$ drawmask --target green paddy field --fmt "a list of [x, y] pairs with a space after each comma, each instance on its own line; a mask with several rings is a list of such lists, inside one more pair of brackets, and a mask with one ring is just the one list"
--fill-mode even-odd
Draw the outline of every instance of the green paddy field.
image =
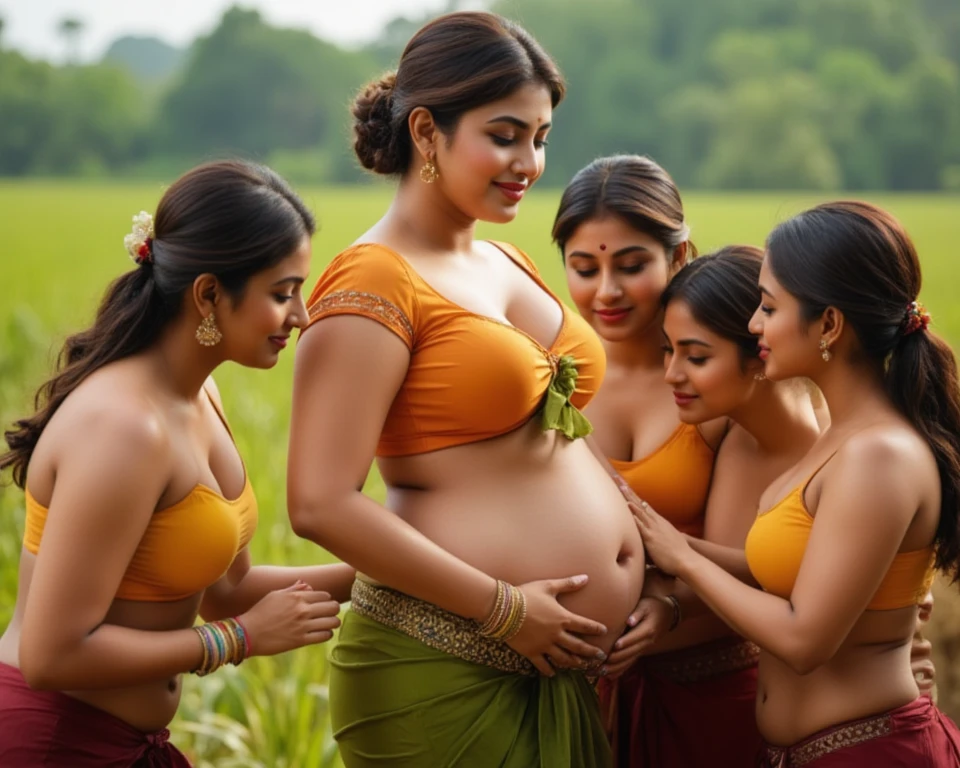
[[[66, 334], [88, 322], [109, 279], [132, 267], [122, 244], [134, 213], [153, 210], [164, 188], [160, 184], [96, 182], [0, 181], [0, 416], [5, 424], [24, 411]], [[204, 679], [189, 679], [174, 737], [198, 766], [268, 766], [272, 768], [315, 768], [339, 765], [327, 718], [325, 646], [290, 653], [279, 659], [254, 659]], [[259, 498], [262, 524], [252, 545], [255, 561], [287, 564], [317, 562], [329, 557], [311, 544], [297, 540], [289, 529], [284, 506], [285, 458], [292, 370], [292, 348], [273, 371], [251, 371], [228, 365], [216, 375], [223, 399]], [[903, 221], [919, 249], [925, 276], [922, 298], [934, 317], [934, 328], [960, 348], [960, 196], [857, 195], [889, 209]], [[773, 192], [760, 194], [689, 194], [685, 200], [693, 239], [702, 253], [731, 242], [761, 244], [769, 230], [781, 220], [825, 198]], [[390, 200], [390, 187], [303, 188], [299, 190], [317, 215], [320, 228], [314, 240], [313, 276], [319, 275], [326, 263], [377, 219]], [[560, 258], [548, 237], [560, 191], [544, 190], [528, 197], [516, 222], [501, 227], [481, 226], [478, 235], [512, 241], [532, 256], [553, 288], [566, 297]], [[13, 486], [0, 487], [0, 630], [5, 627], [13, 608], [23, 515], [22, 494]], [[947, 669], [938, 656], [941, 702], [960, 690], [953, 679], [956, 657]], [[941, 640], [946, 651], [960, 631], [960, 621]], [[941, 599], [934, 615], [952, 616], [950, 603]], [[383, 490], [374, 474], [367, 490], [377, 497]]]

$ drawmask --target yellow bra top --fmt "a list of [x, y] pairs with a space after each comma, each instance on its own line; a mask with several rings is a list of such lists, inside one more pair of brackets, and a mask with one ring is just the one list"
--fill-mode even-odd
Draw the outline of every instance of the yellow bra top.
[[[764, 590], [784, 598], [791, 595], [803, 558], [814, 521], [804, 503], [804, 494], [812, 475], [769, 510], [758, 515], [748, 534], [745, 546], [745, 555], [751, 573]], [[933, 545], [919, 550], [898, 553], [868, 606], [868, 610], [888, 610], [906, 607], [921, 602], [931, 587], [935, 573], [934, 566], [935, 555]]]
[[[132, 557], [116, 594], [119, 599], [154, 602], [174, 601], [183, 599], [204, 590], [222, 577], [238, 554], [252, 538], [258, 522], [258, 507], [252, 486], [244, 468], [246, 477], [242, 492], [236, 499], [230, 500], [206, 486], [198, 484], [182, 499], [171, 506], [155, 512]], [[24, 547], [34, 555], [39, 551], [48, 509], [35, 500], [28, 488], [25, 492], [26, 504]], [[223, 415], [211, 397], [212, 403], [226, 426]]]
[[648, 503], [682, 532], [699, 538], [703, 538], [705, 510], [716, 454], [706, 442], [697, 426], [683, 423], [679, 426], [667, 441], [652, 453], [636, 461], [624, 461], [609, 459], [610, 464], [623, 478], [637, 495]]

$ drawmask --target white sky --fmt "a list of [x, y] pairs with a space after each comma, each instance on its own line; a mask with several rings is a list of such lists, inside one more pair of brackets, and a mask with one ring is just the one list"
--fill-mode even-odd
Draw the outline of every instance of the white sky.
[[357, 43], [375, 38], [385, 23], [399, 15], [418, 16], [425, 12], [438, 12], [447, 6], [446, 0], [147, 0], [0, 0], [0, 17], [4, 19], [3, 42], [5, 47], [17, 49], [32, 57], [61, 61], [65, 54], [65, 44], [57, 33], [58, 22], [68, 16], [82, 20], [85, 25], [80, 52], [83, 61], [99, 59], [112, 41], [125, 34], [156, 36], [173, 45], [182, 46], [212, 29], [227, 8], [235, 4], [258, 9], [267, 21], [277, 26], [307, 28], [320, 37], [340, 43]]

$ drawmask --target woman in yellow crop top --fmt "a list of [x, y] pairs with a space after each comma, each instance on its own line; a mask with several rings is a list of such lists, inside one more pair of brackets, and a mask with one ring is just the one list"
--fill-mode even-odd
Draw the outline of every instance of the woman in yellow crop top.
[[[742, 547], [749, 520], [707, 516], [707, 502], [717, 451], [729, 425], [725, 414], [711, 422], [682, 420], [675, 403], [675, 386], [664, 378], [662, 297], [673, 275], [694, 255], [678, 189], [666, 171], [647, 157], [624, 155], [598, 159], [575, 175], [562, 197], [552, 233], [564, 257], [569, 290], [580, 312], [603, 340], [608, 362], [605, 382], [586, 412], [596, 430], [592, 438], [635, 494], [647, 500], [684, 533]], [[679, 614], [665, 597], [652, 595], [642, 598], [629, 622], [636, 625], [619, 640], [599, 687], [618, 766], [659, 768], [713, 766], [720, 754], [733, 765], [755, 754], [759, 740], [753, 711], [757, 648], [733, 634], [721, 620], [706, 614], [674, 625]], [[691, 677], [687, 671], [696, 663], [699, 673]]]
[[909, 661], [919, 604], [927, 593], [935, 565], [955, 574], [960, 558], [957, 518], [960, 496], [960, 401], [955, 360], [947, 345], [928, 330], [929, 316], [918, 302], [920, 270], [916, 251], [900, 224], [889, 214], [866, 203], [840, 202], [821, 205], [779, 225], [770, 236], [758, 281], [763, 301], [751, 321], [768, 379], [776, 382], [798, 377], [810, 378], [823, 393], [832, 421], [807, 454], [765, 491], [746, 543], [747, 584], [693, 550], [687, 539], [646, 504], [635, 510], [650, 555], [661, 568], [678, 576], [733, 628], [761, 646], [757, 704], [758, 725], [765, 740], [764, 765], [857, 766], [866, 765], [955, 766], [960, 764], [960, 731], [919, 691]]
[[[314, 218], [286, 183], [266, 167], [225, 161], [195, 168], [167, 188], [154, 219], [141, 211], [124, 243], [136, 266], [110, 284], [92, 327], [67, 339], [56, 374], [41, 389], [40, 409], [5, 433], [9, 449], [0, 460], [26, 494], [27, 517], [15, 615], [0, 639], [0, 766], [188, 766], [186, 758], [167, 741], [167, 726], [178, 706], [183, 672], [206, 674], [226, 662], [238, 663], [250, 655], [271, 655], [329, 639], [338, 624], [338, 600], [347, 600], [354, 571], [343, 565], [302, 568], [251, 567], [247, 545], [257, 525], [257, 504], [247, 473], [226, 426], [211, 373], [224, 360], [255, 368], [272, 368], [291, 331], [307, 322], [300, 289], [309, 269]], [[65, 259], [83, 251], [75, 243]], [[192, 628], [199, 614], [209, 623]]]
[[[644, 572], [642, 545], [623, 495], [582, 438], [591, 428], [580, 411], [601, 383], [604, 352], [588, 325], [549, 291], [529, 258], [509, 245], [475, 240], [475, 223], [512, 221], [522, 197], [543, 171], [546, 137], [564, 86], [554, 64], [525, 31], [487, 12], [442, 15], [416, 33], [403, 52], [397, 72], [369, 86], [354, 103], [355, 150], [363, 165], [377, 173], [400, 176], [396, 195], [385, 216], [335, 259], [321, 277], [308, 302], [312, 322], [298, 341], [288, 479], [289, 509], [294, 530], [328, 549], [361, 571], [331, 661], [331, 718], [345, 766], [602, 768], [610, 762], [595, 693], [584, 672], [565, 668], [600, 664], [639, 598]], [[374, 457], [387, 486], [386, 509], [358, 491]]]

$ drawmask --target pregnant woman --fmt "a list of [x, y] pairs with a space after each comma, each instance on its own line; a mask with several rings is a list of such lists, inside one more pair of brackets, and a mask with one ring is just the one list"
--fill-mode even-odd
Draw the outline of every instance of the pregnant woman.
[[[487, 13], [456, 13], [439, 18], [416, 33], [402, 55], [398, 71], [367, 87], [354, 106], [357, 156], [373, 172], [400, 177], [396, 196], [385, 216], [329, 265], [308, 302], [312, 321], [297, 349], [289, 474], [290, 513], [294, 528], [362, 571], [332, 661], [331, 693], [333, 726], [346, 766], [602, 767], [610, 762], [594, 690], [581, 672], [554, 669], [599, 663], [622, 630], [643, 586], [643, 546], [622, 495], [582, 438], [591, 428], [580, 412], [602, 381], [605, 355], [589, 327], [549, 291], [531, 260], [510, 245], [474, 239], [476, 221], [508, 222], [516, 216], [522, 197], [543, 172], [546, 138], [564, 86], [555, 65], [529, 35], [509, 21]], [[374, 455], [387, 486], [386, 509], [359, 493]]]

